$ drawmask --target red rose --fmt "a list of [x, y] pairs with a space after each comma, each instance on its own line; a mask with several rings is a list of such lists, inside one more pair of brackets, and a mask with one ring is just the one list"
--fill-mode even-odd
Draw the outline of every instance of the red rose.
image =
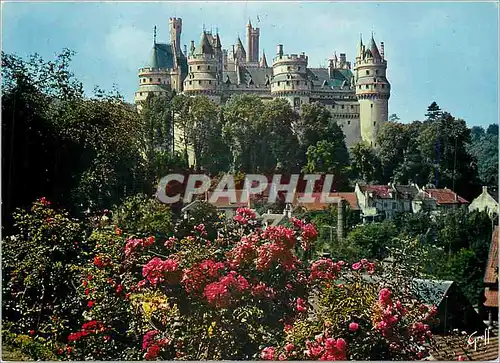
[[88, 301], [87, 307], [88, 306], [90, 308], [92, 308], [94, 305], [95, 304], [94, 301]]
[[30, 330], [29, 333], [31, 336], [35, 335], [35, 330]]

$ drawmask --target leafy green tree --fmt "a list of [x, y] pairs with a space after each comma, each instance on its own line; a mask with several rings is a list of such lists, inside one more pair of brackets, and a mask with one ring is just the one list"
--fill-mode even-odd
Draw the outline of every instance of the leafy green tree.
[[389, 182], [393, 177], [395, 171], [399, 165], [403, 164], [405, 157], [405, 151], [409, 141], [405, 125], [395, 122], [386, 122], [381, 128], [377, 136], [378, 154], [382, 166], [383, 174], [383, 183]]
[[242, 95], [231, 98], [225, 106], [223, 111], [225, 124], [223, 128], [223, 139], [231, 149], [232, 159], [231, 167], [233, 171], [258, 172], [264, 167], [269, 164], [267, 161], [269, 154], [261, 150], [263, 131], [260, 126], [264, 107], [262, 100], [256, 96], [250, 95]]
[[475, 126], [471, 130], [472, 135], [470, 144], [467, 145], [467, 150], [470, 154], [477, 162], [477, 167], [480, 180], [483, 185], [494, 186], [498, 186], [498, 125], [490, 125], [488, 128], [488, 132], [485, 133], [483, 128]]
[[350, 155], [351, 159], [352, 175], [355, 180], [360, 180], [366, 183], [378, 183], [381, 178], [381, 163], [375, 151], [365, 142], [359, 142], [352, 146]]
[[[365, 258], [382, 260], [387, 257], [389, 253], [389, 249], [387, 248], [393, 246], [393, 239], [399, 234], [394, 224], [390, 221], [386, 221], [379, 223], [373, 223], [361, 225], [353, 229], [347, 236], [347, 243], [357, 248]], [[363, 258], [360, 256], [356, 256], [353, 258]]]
[[499, 128], [498, 124], [490, 124], [487, 129], [486, 133], [490, 135], [493, 135], [498, 136], [499, 132]]
[[397, 114], [394, 113], [390, 115], [388, 119], [388, 121], [395, 122], [400, 121], [400, 119], [397, 115]]
[[434, 121], [441, 117], [442, 113], [441, 109], [440, 108], [436, 102], [434, 101], [429, 106], [425, 115], [429, 121]]
[[300, 155], [297, 155], [299, 151], [298, 139], [294, 133], [293, 128], [298, 119], [298, 115], [292, 108], [288, 101], [279, 98], [267, 103], [266, 102], [262, 118], [262, 123], [264, 133], [261, 135], [266, 145], [262, 146], [269, 149], [270, 157], [268, 157], [274, 165], [268, 170], [272, 171], [277, 166], [288, 172], [295, 172], [300, 170]]

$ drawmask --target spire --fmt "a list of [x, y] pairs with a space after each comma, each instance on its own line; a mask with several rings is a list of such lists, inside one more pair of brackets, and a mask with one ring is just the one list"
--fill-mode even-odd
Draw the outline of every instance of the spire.
[[250, 18], [249, 18], [247, 26], [247, 28], [252, 28], [252, 26]]
[[220, 38], [218, 33], [217, 31], [215, 38], [215, 48], [221, 48], [221, 43]]
[[373, 32], [372, 31], [372, 36], [370, 42], [369, 48], [374, 59], [381, 59], [381, 57], [378, 48], [376, 44], [373, 36]]
[[264, 68], [268, 68], [267, 60], [266, 59], [265, 53], [263, 50], [263, 55], [260, 62], [260, 67]]
[[154, 27], [154, 44], [156, 44], [157, 29], [156, 24]]

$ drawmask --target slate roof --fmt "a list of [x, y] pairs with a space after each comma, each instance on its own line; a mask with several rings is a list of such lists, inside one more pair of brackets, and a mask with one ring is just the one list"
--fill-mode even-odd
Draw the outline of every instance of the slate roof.
[[209, 54], [213, 54], [214, 52], [213, 48], [206, 32], [204, 31], [201, 36], [199, 44], [196, 47], [194, 53], [196, 55]]
[[418, 191], [418, 190], [415, 186], [409, 185], [395, 185], [394, 188], [396, 191], [397, 195], [399, 199], [412, 199], [417, 195]]
[[484, 283], [489, 284], [498, 284], [498, 272], [499, 260], [498, 262], [499, 227], [495, 225], [495, 228], [492, 234], [492, 238], [490, 246], [488, 261], [485, 272]]
[[380, 54], [377, 46], [374, 40], [373, 35], [372, 37], [369, 46], [371, 53], [375, 59], [376, 58], [381, 59], [381, 55]]
[[439, 306], [448, 291], [454, 283], [453, 281], [437, 280], [417, 279], [412, 280], [412, 285], [414, 288], [416, 293], [420, 298], [423, 302], [434, 305]]
[[350, 70], [338, 69], [334, 70], [332, 79], [330, 78], [328, 68], [307, 68], [307, 77], [313, 84], [313, 88], [320, 88], [325, 87], [324, 84], [325, 80], [328, 83], [327, 87], [340, 88], [345, 80], [345, 87], [349, 88], [352, 77], [352, 73]]
[[148, 64], [145, 66], [152, 68], [174, 68], [174, 57], [171, 44], [161, 43], [155, 43], [151, 52]]
[[431, 196], [432, 198], [436, 200], [437, 204], [441, 205], [442, 204], [468, 204], [469, 202], [463, 198], [459, 196], [451, 190], [446, 188], [444, 189], [425, 189], [425, 192]]

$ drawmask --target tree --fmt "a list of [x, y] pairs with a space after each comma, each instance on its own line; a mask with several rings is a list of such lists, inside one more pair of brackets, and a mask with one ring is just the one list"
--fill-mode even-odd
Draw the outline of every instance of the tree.
[[378, 183], [381, 178], [381, 163], [375, 151], [365, 142], [359, 142], [351, 147], [351, 159], [352, 175], [355, 180], [360, 180], [366, 183]]
[[397, 167], [403, 163], [405, 159], [405, 151], [409, 141], [405, 125], [395, 122], [386, 122], [381, 128], [377, 137], [377, 141], [378, 149], [377, 153], [381, 163], [383, 176], [382, 182], [385, 183], [389, 182], [392, 178]]
[[442, 114], [442, 112], [440, 108], [436, 102], [434, 101], [429, 106], [425, 115], [429, 121], [434, 121], [439, 118]]
[[270, 172], [278, 166], [283, 170], [290, 172], [295, 172], [300, 170], [300, 155], [297, 155], [299, 151], [299, 144], [293, 128], [298, 119], [298, 115], [292, 108], [289, 102], [283, 99], [278, 98], [270, 102], [266, 103], [262, 117], [262, 133], [259, 135], [266, 145], [271, 155], [266, 158], [272, 163], [267, 168]]
[[231, 98], [225, 106], [223, 112], [225, 124], [223, 128], [223, 140], [229, 145], [232, 156], [232, 161], [231, 165], [232, 171], [258, 172], [267, 164], [266, 159], [270, 157], [258, 147], [262, 141], [262, 133], [259, 134], [259, 127], [261, 123], [261, 118], [264, 111], [264, 105], [261, 99], [256, 96], [250, 95], [242, 95]]
[[[359, 226], [353, 229], [347, 236], [347, 243], [352, 246], [358, 249], [366, 258], [382, 260], [389, 255], [389, 248], [392, 244], [392, 240], [397, 237], [398, 233], [394, 225], [391, 221], [385, 221], [380, 223], [372, 223]], [[353, 256], [353, 259], [360, 258], [360, 256]]]
[[478, 174], [481, 181], [481, 184], [491, 186], [498, 186], [498, 125], [490, 125], [487, 132], [485, 133], [483, 128], [475, 126], [471, 130], [472, 135], [470, 144], [467, 145], [467, 150], [471, 156], [477, 160], [477, 164]]
[[388, 121], [393, 122], [401, 121], [399, 120], [401, 119], [397, 116], [398, 115], [394, 113], [390, 115], [388, 119]]
[[486, 133], [492, 135], [498, 136], [499, 131], [499, 127], [498, 124], [490, 124], [487, 129]]

